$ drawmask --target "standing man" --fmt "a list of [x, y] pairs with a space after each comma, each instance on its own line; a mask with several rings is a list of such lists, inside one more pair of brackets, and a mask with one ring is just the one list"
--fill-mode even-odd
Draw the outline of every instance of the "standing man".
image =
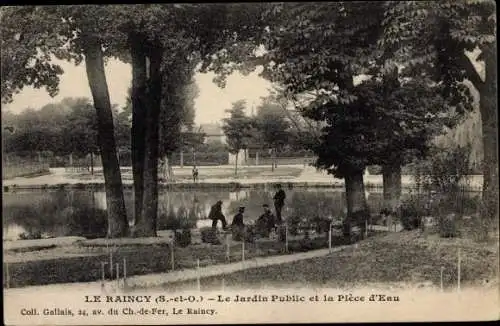
[[197, 182], [198, 180], [198, 170], [196, 166], [197, 165], [194, 165], [192, 171], [193, 178], [193, 182]]
[[221, 220], [223, 228], [223, 230], [227, 230], [227, 223], [225, 217], [222, 212], [222, 202], [223, 201], [219, 200], [211, 207], [208, 218], [212, 220], [212, 229], [216, 230], [218, 221]]
[[282, 223], [282, 216], [281, 214], [285, 199], [286, 199], [286, 195], [280, 184], [277, 184], [276, 187], [277, 191], [273, 197], [276, 215], [278, 225]]

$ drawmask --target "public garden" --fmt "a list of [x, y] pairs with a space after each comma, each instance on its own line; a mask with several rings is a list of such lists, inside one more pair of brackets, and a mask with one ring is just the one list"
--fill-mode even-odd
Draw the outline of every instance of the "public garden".
[[[2, 102], [13, 104], [24, 88], [46, 89], [51, 96], [56, 96], [64, 73], [58, 61], [84, 65], [91, 97], [67, 97], [39, 107], [37, 102], [17, 113], [2, 110], [4, 283], [8, 288], [88, 282], [110, 288], [129, 290], [154, 287], [168, 289], [273, 286], [349, 286], [396, 283], [445, 288], [498, 284], [498, 176], [495, 33], [491, 20], [495, 13], [494, 3], [445, 1], [438, 3], [389, 2], [341, 3], [180, 4], [175, 5], [16, 7], [2, 8]], [[211, 72], [215, 83], [223, 90], [233, 74], [245, 76], [255, 72], [273, 86], [255, 105], [239, 98], [226, 107], [218, 129], [196, 121], [207, 103], [195, 104], [202, 90], [194, 77]], [[131, 66], [130, 84], [122, 107], [110, 101], [111, 83], [107, 81], [106, 63], [114, 60]], [[254, 227], [265, 203], [276, 216], [273, 199], [278, 183], [286, 193], [282, 222], [261, 235]], [[243, 235], [211, 226], [210, 208], [221, 199], [223, 213], [230, 224], [239, 207], [245, 207]], [[39, 26], [36, 34], [28, 26]]]

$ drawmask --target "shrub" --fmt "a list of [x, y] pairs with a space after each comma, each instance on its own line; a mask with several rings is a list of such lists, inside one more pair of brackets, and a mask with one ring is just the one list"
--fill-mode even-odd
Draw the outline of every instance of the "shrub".
[[217, 237], [217, 231], [210, 227], [205, 227], [200, 229], [201, 236], [202, 242], [206, 243], [215, 244], [220, 244], [220, 242], [218, 238]]
[[458, 236], [458, 230], [457, 223], [458, 223], [456, 214], [452, 213], [444, 216], [440, 216], [438, 220], [439, 235], [444, 238], [454, 237]]
[[175, 212], [172, 206], [170, 206], [167, 211], [167, 213], [164, 213], [159, 216], [158, 223], [158, 229], [161, 230], [174, 230], [181, 229], [181, 224], [180, 220], [175, 213]]
[[301, 218], [297, 215], [291, 215], [287, 220], [288, 225], [288, 229], [291, 235], [297, 235], [299, 230], [299, 225], [301, 221]]
[[419, 228], [421, 224], [421, 217], [415, 207], [409, 206], [405, 206], [407, 207], [401, 208], [401, 214], [400, 219], [402, 226], [404, 230], [413, 230]]
[[69, 234], [67, 235], [82, 236], [91, 239], [105, 237], [107, 233], [107, 213], [105, 210], [93, 208], [86, 206], [74, 209], [67, 217]]
[[456, 191], [460, 186], [466, 176], [472, 172], [470, 161], [470, 145], [465, 146], [458, 146], [449, 148], [437, 147], [432, 148], [427, 159], [414, 164], [415, 178], [418, 187], [425, 189], [433, 189], [442, 192]]
[[183, 229], [183, 230], [175, 232], [175, 241], [176, 245], [182, 247], [186, 247], [190, 245], [192, 240], [191, 231], [190, 229]]

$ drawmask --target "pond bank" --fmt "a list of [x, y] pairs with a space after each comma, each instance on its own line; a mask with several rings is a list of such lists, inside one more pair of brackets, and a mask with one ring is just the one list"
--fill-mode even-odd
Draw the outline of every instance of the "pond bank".
[[[275, 184], [279, 183], [285, 187], [290, 189], [295, 188], [333, 188], [344, 189], [344, 183], [314, 182], [308, 182], [286, 181], [279, 181], [238, 182], [223, 182], [177, 183], [159, 183], [159, 189], [170, 190], [190, 190], [217, 189], [226, 190], [249, 189], [272, 189]], [[104, 182], [90, 182], [82, 183], [77, 182], [73, 183], [45, 184], [35, 184], [27, 185], [17, 184], [3, 185], [3, 192], [10, 192], [28, 190], [105, 190]], [[368, 190], [383, 190], [383, 184], [366, 183], [364, 187]], [[474, 186], [466, 189], [471, 192], [480, 192], [482, 187]], [[415, 185], [409, 184], [403, 184], [403, 189], [409, 190], [416, 189]], [[123, 189], [133, 190], [133, 183], [123, 183]]]

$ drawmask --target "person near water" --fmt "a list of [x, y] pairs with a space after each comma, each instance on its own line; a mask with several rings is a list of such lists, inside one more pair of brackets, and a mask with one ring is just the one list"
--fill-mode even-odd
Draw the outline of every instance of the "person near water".
[[277, 191], [273, 197], [276, 215], [277, 222], [280, 224], [282, 223], [282, 217], [281, 213], [283, 208], [286, 197], [285, 191], [282, 188], [280, 184], [277, 184], [276, 187]]
[[223, 213], [222, 212], [222, 205], [223, 201], [219, 200], [211, 207], [208, 218], [212, 220], [212, 229], [216, 229], [218, 221], [221, 220], [222, 224], [223, 230], [227, 230], [227, 224], [226, 219]]
[[193, 182], [197, 182], [198, 180], [198, 170], [196, 166], [197, 165], [194, 165], [192, 170]]
[[271, 210], [267, 204], [263, 204], [264, 213], [257, 219], [256, 224], [257, 233], [265, 237], [268, 237], [272, 230], [276, 228], [276, 219], [274, 215], [272, 214]]
[[245, 225], [244, 226], [243, 216], [245, 209], [245, 207], [239, 207], [238, 212], [233, 218], [231, 226], [231, 230], [233, 231], [233, 240], [238, 241], [242, 239], [244, 235], [244, 231]]

